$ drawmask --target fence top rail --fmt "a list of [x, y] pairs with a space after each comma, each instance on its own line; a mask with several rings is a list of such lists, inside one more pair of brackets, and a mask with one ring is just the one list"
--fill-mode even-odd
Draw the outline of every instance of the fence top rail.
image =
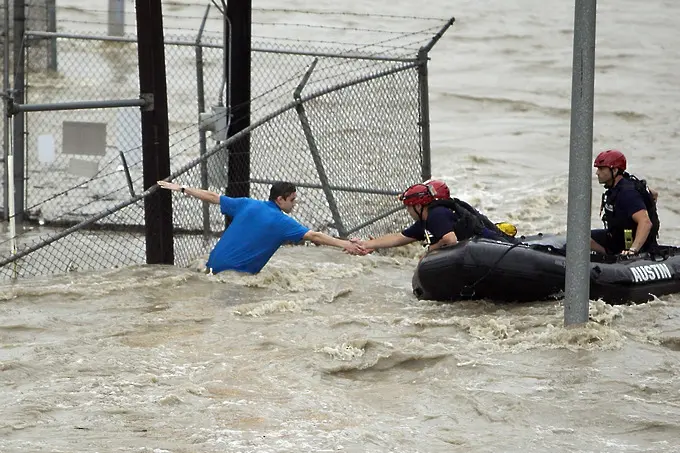
[[[396, 196], [400, 195], [403, 191], [376, 189], [361, 187], [354, 187], [335, 185], [332, 184], [327, 187], [335, 191], [344, 192], [358, 193], [379, 195]], [[294, 181], [288, 181], [297, 187], [311, 188], [316, 189], [322, 189], [324, 185], [313, 183], [309, 183]], [[250, 178], [250, 183], [265, 184], [270, 185], [279, 181], [272, 179]]]
[[[251, 47], [253, 52], [295, 55], [304, 56], [365, 60], [409, 63], [418, 61], [419, 57], [417, 55], [413, 57], [393, 57], [381, 55], [365, 54], [358, 52], [332, 52], [310, 51], [287, 49], [272, 49], [256, 47]], [[136, 37], [97, 35], [87, 35], [72, 33], [52, 32], [33, 30], [28, 30], [24, 33], [27, 37], [40, 38], [60, 38], [78, 40], [89, 40], [114, 42], [137, 43]], [[166, 45], [223, 49], [223, 44], [205, 43], [188, 40], [174, 39], [170, 38], [165, 40]]]

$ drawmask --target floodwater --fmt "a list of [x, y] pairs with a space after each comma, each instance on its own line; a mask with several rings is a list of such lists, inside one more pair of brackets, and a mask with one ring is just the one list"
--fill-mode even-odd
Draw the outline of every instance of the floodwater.
[[[335, 249], [285, 246], [256, 277], [227, 273], [209, 277], [191, 268], [143, 266], [17, 282], [0, 287], [0, 452], [325, 452], [679, 452], [680, 444], [680, 296], [667, 296], [638, 306], [612, 306], [592, 300], [588, 325], [570, 329], [563, 328], [563, 306], [555, 300], [515, 306], [480, 302], [445, 304], [415, 300], [409, 284], [420, 250], [416, 246], [384, 255], [351, 258]], [[430, 79], [434, 175], [449, 181], [455, 195], [482, 208], [495, 220], [512, 220], [523, 233], [566, 231], [573, 2], [527, 0], [476, 2], [298, 1], [287, 8], [442, 17], [455, 16], [457, 21], [431, 54]], [[677, 177], [680, 106], [677, 2], [624, 0], [599, 6], [595, 114], [595, 150], [617, 147], [628, 155], [630, 170], [658, 189], [663, 243], [680, 244], [680, 182]], [[204, 6], [174, 5], [171, 14], [200, 17]], [[357, 16], [319, 16], [333, 25], [356, 26]], [[593, 177], [593, 223], [597, 222], [600, 188]], [[87, 2], [72, 0], [61, 4], [86, 9]], [[252, 2], [259, 8], [276, 7], [276, 2]], [[64, 12], [80, 18], [77, 8]]]

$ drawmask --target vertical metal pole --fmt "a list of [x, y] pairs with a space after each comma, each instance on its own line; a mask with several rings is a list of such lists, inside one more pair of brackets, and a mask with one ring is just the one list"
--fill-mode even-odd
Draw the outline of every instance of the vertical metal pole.
[[422, 150], [421, 180], [425, 181], [431, 178], [431, 153], [430, 130], [429, 95], [428, 70], [428, 50], [425, 48], [421, 48], [418, 53], [418, 59], [420, 64], [418, 68], [420, 107], [421, 146]]
[[[47, 57], [48, 59], [47, 66], [48, 70], [57, 71], [58, 67], [57, 58], [57, 38], [52, 36], [49, 40]], [[47, 32], [56, 32], [56, 0], [46, 0], [47, 14]]]
[[[251, 34], [252, 0], [230, 0], [226, 11], [227, 18], [231, 26], [232, 43], [228, 48], [229, 53], [227, 61], [232, 71], [230, 78], [228, 73], [226, 80], [232, 80], [227, 88], [229, 94], [227, 107], [231, 107], [232, 119], [228, 133], [228, 138], [250, 126], [251, 66]], [[250, 193], [250, 134], [246, 134], [228, 147], [228, 176], [227, 195], [231, 197], [248, 197]]]
[[108, 5], [108, 36], [123, 36], [125, 27], [125, 4], [124, 0], [109, 0]]
[[590, 274], [590, 226], [592, 186], [591, 187], [592, 167], [594, 80], [596, 25], [596, 0], [576, 0], [574, 34], [571, 121], [569, 173], [566, 273], [565, 280], [565, 325], [579, 324], [587, 322], [589, 313]]
[[[169, 132], [162, 10], [161, 1], [136, 0], [140, 94], [152, 104], [147, 107], [142, 107], [141, 119], [142, 127], [143, 175], [144, 190], [149, 190], [157, 181], [170, 176]], [[147, 264], [174, 264], [174, 254], [171, 191], [159, 190], [144, 199], [146, 238], [146, 252]]]
[[[13, 200], [13, 197], [9, 197], [9, 204], [8, 208], [9, 216], [9, 224], [10, 246], [10, 251], [11, 255], [16, 254], [16, 234], [15, 209]], [[8, 167], [9, 169], [10, 187], [10, 191], [13, 191], [13, 186], [12, 182], [13, 176], [13, 157], [11, 153], [8, 157], [9, 163]], [[16, 262], [14, 262], [13, 267], [14, 271], [13, 278], [16, 278]]]
[[431, 178], [431, 152], [430, 129], [429, 96], [428, 67], [429, 53], [438, 41], [442, 38], [444, 34], [455, 22], [455, 18], [452, 17], [425, 46], [419, 49], [418, 55], [419, 65], [418, 69], [420, 97], [421, 144], [422, 150], [421, 177], [423, 182]]
[[[217, 107], [226, 107], [227, 117], [227, 122], [226, 131], [221, 131], [220, 137], [226, 137], [230, 126], [232, 116], [230, 95], [231, 85], [231, 63], [232, 29], [227, 12], [227, 5], [226, 0], [222, 0], [222, 9], [213, 1], [223, 15], [223, 75], [219, 93]], [[221, 189], [226, 194], [229, 183], [229, 179], [228, 175], [229, 169], [228, 163], [229, 159], [229, 149], [224, 149], [211, 157], [211, 165], [207, 168], [208, 174], [208, 184]], [[228, 216], [225, 216], [225, 227], [229, 225], [230, 220]]]
[[4, 104], [3, 117], [3, 164], [4, 168], [3, 177], [3, 208], [5, 221], [9, 219], [9, 157], [10, 135], [9, 131], [10, 126], [7, 97], [9, 95], [10, 59], [10, 48], [9, 29], [10, 25], [9, 12], [9, 4], [10, 0], [4, 0], [4, 8], [5, 12], [4, 19], [4, 37], [3, 68], [3, 100]]
[[[25, 151], [24, 147], [25, 129], [25, 115], [22, 111], [14, 115], [13, 122], [13, 153], [14, 159], [14, 206], [16, 211], [15, 219], [18, 224], [23, 223], [24, 211], [24, 200], [25, 188], [24, 184], [25, 164]], [[13, 59], [15, 72], [13, 94], [14, 104], [24, 104], [25, 94], [24, 50], [25, 18], [25, 0], [14, 0], [14, 9]]]
[[[199, 114], [205, 111], [204, 76], [204, 70], [203, 49], [201, 43], [202, 36], [207, 18], [210, 10], [210, 4], [208, 4], [200, 27], [196, 42], [196, 59], [197, 101]], [[207, 244], [211, 230], [209, 206], [208, 202], [203, 202], [203, 222], [204, 242]], [[201, 160], [200, 165], [200, 187], [206, 191], [208, 187], [207, 160]], [[207, 151], [207, 144], [206, 131], [199, 129], [199, 148], [200, 156], [204, 156]]]

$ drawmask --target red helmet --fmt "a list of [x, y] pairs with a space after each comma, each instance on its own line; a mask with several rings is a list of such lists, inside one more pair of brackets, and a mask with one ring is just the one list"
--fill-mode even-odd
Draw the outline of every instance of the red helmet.
[[443, 181], [437, 180], [428, 180], [423, 183], [415, 184], [404, 191], [399, 197], [399, 198], [406, 206], [427, 205], [438, 199], [445, 199], [450, 198], [450, 191], [447, 185]]
[[594, 162], [594, 167], [603, 167], [616, 168], [622, 171], [626, 170], [627, 163], [624, 154], [617, 150], [608, 150], [600, 153], [596, 158]]
[[423, 183], [424, 184], [430, 186], [434, 188], [434, 195], [435, 199], [446, 199], [450, 198], [450, 191], [447, 185], [444, 181], [431, 179]]
[[434, 195], [434, 191], [431, 191], [427, 185], [421, 183], [410, 186], [399, 196], [400, 202], [401, 200], [405, 206], [427, 205], [431, 203], [435, 200]]

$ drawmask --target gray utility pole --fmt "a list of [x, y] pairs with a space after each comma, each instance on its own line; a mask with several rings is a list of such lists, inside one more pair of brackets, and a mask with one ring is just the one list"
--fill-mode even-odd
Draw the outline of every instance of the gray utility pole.
[[592, 166], [594, 83], [595, 59], [596, 18], [596, 0], [575, 0], [575, 7], [571, 118], [568, 205], [566, 273], [565, 278], [565, 325], [580, 324], [587, 322], [589, 313], [590, 273], [590, 226], [592, 190], [591, 186]]

